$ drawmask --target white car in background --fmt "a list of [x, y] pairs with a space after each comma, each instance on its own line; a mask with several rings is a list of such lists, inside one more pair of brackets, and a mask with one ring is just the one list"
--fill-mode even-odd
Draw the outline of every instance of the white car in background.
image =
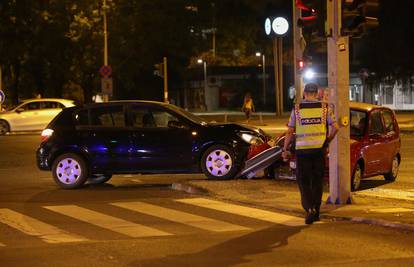
[[34, 131], [43, 130], [54, 117], [61, 112], [63, 108], [70, 107], [75, 105], [73, 100], [52, 98], [45, 98], [41, 99], [33, 99], [27, 100], [20, 104], [16, 107], [8, 111], [0, 113], [0, 135], [4, 135], [8, 132], [23, 131]]

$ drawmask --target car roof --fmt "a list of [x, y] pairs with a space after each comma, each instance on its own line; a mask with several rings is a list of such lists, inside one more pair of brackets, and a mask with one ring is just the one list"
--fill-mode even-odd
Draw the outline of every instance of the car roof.
[[33, 99], [26, 99], [22, 101], [22, 103], [33, 102], [52, 101], [53, 101], [65, 103], [73, 103], [74, 101], [74, 100], [58, 98], [35, 98]]
[[352, 109], [356, 109], [358, 110], [370, 112], [371, 110], [379, 108], [387, 108], [382, 106], [372, 104], [359, 102], [351, 101], [349, 103], [349, 107]]
[[163, 102], [154, 101], [144, 100], [112, 100], [108, 102], [90, 103], [83, 105], [86, 107], [100, 106], [98, 105], [119, 104], [132, 103], [149, 104], [161, 106], [170, 106], [171, 104]]

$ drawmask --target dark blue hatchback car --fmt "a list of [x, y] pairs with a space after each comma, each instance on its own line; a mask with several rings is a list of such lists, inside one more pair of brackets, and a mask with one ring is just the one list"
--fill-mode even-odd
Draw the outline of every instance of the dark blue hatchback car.
[[38, 167], [42, 170], [51, 170], [55, 181], [59, 186], [69, 189], [79, 187], [88, 180], [93, 183], [103, 183], [109, 180], [113, 174], [128, 173], [192, 173], [202, 171], [208, 178], [217, 179], [227, 179], [235, 177], [241, 169], [249, 151], [253, 147], [261, 147], [268, 137], [260, 129], [232, 123], [228, 124], [207, 123], [202, 119], [176, 106], [160, 102], [144, 101], [115, 101], [106, 103], [93, 104], [64, 109], [47, 127], [42, 133], [42, 142], [37, 151], [37, 159]]

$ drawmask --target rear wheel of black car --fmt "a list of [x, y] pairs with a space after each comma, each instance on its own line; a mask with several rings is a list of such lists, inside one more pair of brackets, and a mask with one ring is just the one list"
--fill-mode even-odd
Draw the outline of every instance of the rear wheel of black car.
[[66, 153], [68, 154], [63, 154], [56, 158], [53, 164], [52, 168], [52, 172], [55, 182], [61, 187], [65, 189], [73, 189], [78, 188], [83, 185], [86, 181], [88, 177], [88, 170], [84, 159], [76, 154], [70, 153]]
[[88, 179], [88, 184], [102, 184], [108, 181], [112, 178], [112, 175], [110, 174], [93, 174], [95, 175], [91, 175]]
[[352, 178], [351, 181], [351, 190], [354, 191], [358, 190], [360, 186], [362, 177], [362, 169], [359, 163], [358, 162], [353, 172]]
[[388, 181], [395, 181], [396, 178], [398, 174], [399, 168], [399, 161], [397, 156], [394, 156], [392, 163], [390, 172], [384, 175], [385, 180]]
[[7, 121], [4, 120], [0, 120], [0, 135], [4, 135], [11, 130], [10, 129], [8, 122], [7, 124]]
[[204, 174], [210, 179], [231, 179], [236, 175], [238, 170], [236, 166], [235, 157], [233, 151], [228, 147], [224, 145], [214, 145], [206, 150], [203, 155], [201, 161], [201, 167]]

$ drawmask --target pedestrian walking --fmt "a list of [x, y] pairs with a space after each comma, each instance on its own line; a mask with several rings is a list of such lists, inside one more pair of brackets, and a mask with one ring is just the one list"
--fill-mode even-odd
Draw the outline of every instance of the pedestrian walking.
[[255, 108], [254, 105], [253, 100], [250, 93], [249, 92], [245, 94], [243, 103], [242, 110], [245, 114], [246, 118], [246, 122], [249, 123], [249, 120], [250, 122], [252, 112], [255, 112]]
[[288, 123], [288, 129], [285, 138], [282, 155], [283, 159], [287, 160], [288, 154], [287, 150], [295, 132], [295, 150], [297, 166], [296, 171], [297, 182], [301, 195], [301, 204], [306, 213], [305, 224], [311, 224], [315, 221], [319, 221], [319, 215], [322, 198], [324, 173], [325, 167], [325, 152], [330, 143], [337, 133], [339, 128], [331, 107], [327, 103], [318, 101], [318, 86], [313, 83], [307, 83], [304, 89], [304, 100], [299, 104], [295, 104]]

